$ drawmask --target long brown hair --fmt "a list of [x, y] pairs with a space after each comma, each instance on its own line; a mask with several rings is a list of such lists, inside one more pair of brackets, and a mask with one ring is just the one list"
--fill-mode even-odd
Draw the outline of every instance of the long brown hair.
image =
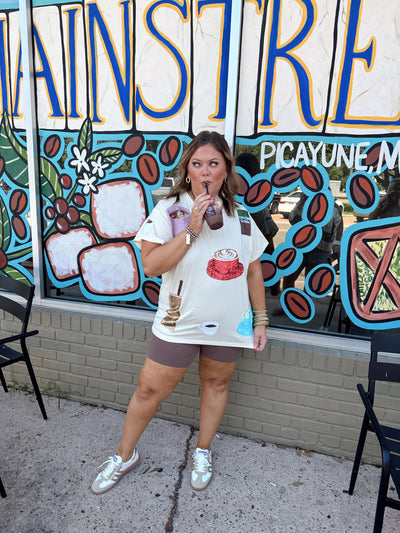
[[179, 162], [178, 169], [178, 176], [176, 182], [167, 193], [166, 198], [170, 198], [175, 196], [179, 199], [179, 193], [191, 191], [191, 184], [186, 182], [188, 164], [195, 151], [201, 146], [210, 145], [218, 151], [224, 158], [226, 164], [227, 176], [222, 185], [219, 194], [223, 202], [225, 210], [229, 216], [233, 216], [235, 211], [236, 202], [234, 197], [238, 189], [238, 178], [235, 172], [234, 161], [228, 144], [223, 136], [217, 132], [213, 131], [202, 131], [193, 139], [184, 151]]

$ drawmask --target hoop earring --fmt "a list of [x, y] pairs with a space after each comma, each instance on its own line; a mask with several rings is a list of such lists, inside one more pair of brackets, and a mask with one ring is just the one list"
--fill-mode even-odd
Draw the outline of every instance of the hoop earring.
[[189, 176], [188, 175], [185, 179], [186, 183], [190, 184], [191, 182], [191, 180]]

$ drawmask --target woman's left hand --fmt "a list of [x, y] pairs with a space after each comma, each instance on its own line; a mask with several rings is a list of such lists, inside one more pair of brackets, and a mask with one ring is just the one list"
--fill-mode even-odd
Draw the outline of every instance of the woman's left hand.
[[255, 326], [253, 332], [254, 345], [254, 349], [257, 351], [262, 351], [264, 348], [266, 344], [267, 340], [267, 335], [265, 326]]

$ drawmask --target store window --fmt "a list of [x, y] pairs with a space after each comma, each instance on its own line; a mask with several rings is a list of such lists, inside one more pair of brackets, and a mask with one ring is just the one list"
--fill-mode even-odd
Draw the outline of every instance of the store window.
[[[373, 1], [347, 3], [340, 18], [332, 2], [299, 2], [189, 3], [109, 1], [79, 2], [33, 1], [32, 50], [34, 57], [39, 176], [34, 184], [28, 180], [28, 148], [25, 134], [23, 84], [18, 2], [2, 2], [0, 14], [0, 76], [1, 98], [0, 155], [0, 209], [2, 220], [0, 264], [3, 274], [33, 282], [32, 239], [40, 239], [43, 298], [145, 309], [156, 309], [160, 280], [145, 277], [133, 238], [149, 212], [172, 183], [183, 147], [199, 130], [210, 129], [229, 135], [241, 179], [237, 200], [267, 229], [269, 245], [261, 257], [267, 302], [272, 326], [364, 337], [372, 329], [399, 328], [400, 258], [396, 201], [400, 146], [398, 139], [398, 89], [385, 80], [398, 78], [399, 12], [391, 5], [383, 13]], [[29, 193], [40, 199], [39, 220], [30, 211]], [[31, 216], [40, 230], [32, 235]]]

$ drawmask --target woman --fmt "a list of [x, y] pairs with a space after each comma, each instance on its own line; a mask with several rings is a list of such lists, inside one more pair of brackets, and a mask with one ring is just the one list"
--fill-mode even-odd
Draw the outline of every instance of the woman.
[[[157, 411], [160, 403], [171, 394], [198, 353], [201, 388], [200, 407], [200, 425], [190, 486], [196, 490], [205, 489], [211, 481], [212, 467], [210, 446], [224, 413], [228, 397], [228, 387], [242, 348], [246, 347], [262, 350], [266, 343], [267, 314], [265, 308], [264, 284], [259, 258], [267, 243], [246, 210], [234, 201], [237, 183], [232, 156], [223, 136], [215, 132], [203, 131], [195, 137], [184, 152], [180, 161], [178, 180], [166, 197], [159, 202], [142, 226], [134, 240], [140, 248], [143, 270], [148, 277], [162, 276], [158, 310], [154, 320], [148, 354], [127, 411], [121, 442], [117, 455], [110, 457], [92, 485], [92, 490], [96, 495], [108, 491], [141, 459], [135, 445]], [[218, 205], [222, 205], [222, 224], [210, 225], [204, 220], [211, 213], [213, 221], [218, 216]]]

